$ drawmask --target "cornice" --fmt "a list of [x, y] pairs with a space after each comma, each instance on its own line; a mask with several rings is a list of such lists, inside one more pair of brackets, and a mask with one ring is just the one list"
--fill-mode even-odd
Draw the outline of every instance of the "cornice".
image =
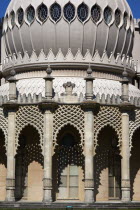
[[90, 62], [91, 67], [93, 67], [97, 69], [105, 71], [120, 72], [122, 72], [125, 66], [129, 74], [133, 75], [135, 74], [136, 66], [133, 59], [129, 57], [124, 55], [121, 57], [122, 56], [118, 53], [116, 59], [112, 53], [110, 57], [108, 57], [107, 52], [104, 52], [102, 58], [96, 50], [94, 54], [93, 57], [88, 49], [87, 52], [84, 57], [79, 48], [75, 56], [69, 48], [65, 57], [60, 48], [56, 56], [54, 54], [52, 50], [53, 49], [50, 49], [48, 55], [45, 55], [44, 51], [42, 49], [38, 57], [35, 51], [33, 51], [31, 56], [29, 56], [28, 52], [25, 52], [24, 57], [20, 52], [17, 57], [16, 57], [15, 53], [11, 56], [5, 58], [2, 63], [2, 67], [3, 75], [8, 75], [10, 71], [13, 67], [17, 73], [20, 72], [31, 69], [44, 69], [49, 65], [47, 64], [51, 64], [52, 68], [79, 68], [86, 69]]

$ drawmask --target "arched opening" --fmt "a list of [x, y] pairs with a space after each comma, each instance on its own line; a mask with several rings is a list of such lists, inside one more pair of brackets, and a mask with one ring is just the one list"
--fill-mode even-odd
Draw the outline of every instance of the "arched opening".
[[42, 183], [43, 177], [43, 157], [40, 145], [40, 138], [38, 132], [33, 126], [29, 125], [27, 125], [22, 131], [20, 134], [19, 139], [19, 145], [16, 157], [16, 181], [15, 186], [16, 184], [15, 192], [15, 196], [17, 200], [23, 199], [21, 200], [36, 201], [42, 201], [43, 197], [43, 181]]
[[80, 135], [78, 131], [75, 127], [71, 125], [67, 125], [61, 129], [57, 137], [57, 145], [55, 149], [55, 153], [53, 157], [53, 199], [56, 200], [77, 200], [83, 201], [84, 197], [84, 181], [83, 183], [84, 175], [84, 159], [83, 152], [81, 144], [81, 139]]
[[98, 136], [98, 145], [96, 149], [95, 162], [95, 196], [97, 201], [120, 200], [121, 196], [121, 157], [119, 153], [120, 153], [118, 146], [118, 139], [116, 131], [110, 126], [105, 126], [100, 132]]
[[4, 201], [6, 196], [6, 181], [7, 165], [6, 151], [5, 144], [5, 137], [3, 132], [0, 128], [0, 201]]
[[134, 132], [134, 134], [132, 140], [132, 146], [133, 146], [132, 148], [130, 160], [130, 178], [131, 180], [130, 179], [131, 185], [131, 199], [134, 201], [140, 201], [140, 186], [139, 188], [140, 184], [140, 151], [139, 153], [140, 145], [140, 128], [138, 129]]

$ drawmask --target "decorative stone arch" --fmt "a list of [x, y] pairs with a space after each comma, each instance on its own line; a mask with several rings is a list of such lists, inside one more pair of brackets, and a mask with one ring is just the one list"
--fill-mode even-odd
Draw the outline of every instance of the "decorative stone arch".
[[137, 126], [134, 130], [130, 132], [130, 150], [132, 150], [133, 146], [133, 138], [136, 132], [140, 129], [140, 125], [137, 125]]
[[15, 141], [15, 153], [16, 155], [18, 144], [19, 146], [19, 136], [21, 132], [27, 125], [31, 125], [32, 126], [38, 131], [40, 138], [40, 144], [43, 154], [43, 143], [44, 125], [44, 117], [42, 113], [40, 111], [38, 107], [39, 106], [21, 106], [17, 112], [16, 113], [16, 124]]
[[95, 151], [97, 146], [98, 146], [98, 137], [100, 133], [102, 130], [103, 129], [108, 126], [113, 129], [114, 129], [115, 133], [116, 132], [118, 139], [118, 146], [120, 147], [121, 146], [120, 141], [121, 136], [119, 132], [114, 125], [109, 124], [111, 123], [106, 123], [106, 124], [100, 127], [96, 132], [94, 136], [95, 142], [94, 141], [94, 146], [95, 148], [94, 147]]
[[84, 139], [85, 139], [84, 135], [85, 119], [84, 112], [81, 108], [80, 105], [60, 105], [56, 111], [55, 112], [53, 116], [53, 143], [55, 146], [56, 142], [57, 134], [59, 133], [60, 129], [68, 124], [69, 124], [75, 127], [79, 132], [81, 136], [81, 144], [84, 145]]
[[6, 116], [4, 116], [3, 109], [0, 109], [0, 128], [4, 134], [5, 138], [5, 145], [7, 151], [8, 136], [8, 117]]
[[82, 142], [83, 138], [83, 135], [81, 131], [75, 124], [71, 123], [66, 123], [60, 126], [55, 134], [54, 139], [53, 137], [54, 148], [57, 144], [57, 138], [59, 134], [62, 129], [69, 125], [70, 126], [72, 126], [76, 129], [80, 136], [81, 140], [80, 144], [82, 145], [83, 141]]
[[98, 134], [100, 133], [101, 129], [108, 125], [112, 127], [116, 132], [118, 136], [119, 144], [119, 146], [121, 146], [122, 136], [121, 119], [121, 112], [120, 112], [118, 107], [105, 106], [101, 106], [100, 110], [98, 114], [94, 116], [94, 148], [95, 146], [95, 149], [98, 144]]
[[140, 110], [136, 109], [138, 110], [133, 111], [129, 113], [130, 118], [129, 125], [129, 137], [130, 139], [129, 138], [130, 150], [131, 150], [133, 146], [132, 145], [132, 141], [134, 133], [140, 128]]
[[[25, 124], [22, 128], [21, 126], [20, 130], [18, 130], [16, 138], [18, 138], [18, 143], [19, 141], [19, 137], [22, 132], [24, 129], [25, 128], [28, 126], [32, 126], [38, 133], [40, 138], [40, 142], [41, 142], [42, 134], [40, 130], [39, 128], [38, 130], [38, 128], [35, 124], [31, 123], [27, 123], [29, 124]], [[16, 147], [16, 151], [14, 152], [17, 152], [17, 150], [19, 143]], [[43, 149], [41, 145], [40, 145], [42, 149]], [[43, 141], [43, 140], [42, 139], [42, 141]]]

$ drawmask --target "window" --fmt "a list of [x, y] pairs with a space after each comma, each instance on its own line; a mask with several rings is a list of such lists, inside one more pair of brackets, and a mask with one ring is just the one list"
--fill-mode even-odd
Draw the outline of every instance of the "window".
[[117, 145], [117, 139], [115, 138], [113, 138], [112, 143], [112, 145], [109, 152], [109, 158], [108, 156], [109, 164], [109, 198], [112, 199], [120, 199], [121, 195], [121, 157], [120, 157]]
[[128, 16], [126, 12], [124, 14], [124, 28], [126, 29], [127, 28], [128, 20]]
[[15, 24], [15, 14], [13, 10], [11, 13], [11, 26], [13, 27]]
[[91, 10], [91, 15], [94, 22], [96, 23], [100, 20], [101, 16], [101, 11], [99, 6], [98, 5], [94, 5]]
[[79, 195], [79, 170], [78, 166], [74, 165], [68, 165], [62, 172], [60, 178], [60, 183], [59, 188], [58, 199], [78, 199]]
[[52, 5], [50, 11], [51, 16], [52, 20], [54, 20], [56, 22], [60, 19], [61, 15], [61, 8], [59, 4], [56, 3]]
[[121, 13], [119, 9], [118, 8], [115, 12], [115, 23], [117, 27], [120, 25], [121, 19]]
[[112, 19], [112, 12], [110, 8], [108, 7], [106, 7], [104, 11], [104, 19], [106, 23], [106, 24], [110, 24], [110, 23]]
[[21, 9], [18, 9], [17, 16], [18, 18], [18, 22], [20, 26], [23, 22], [24, 16], [24, 12], [22, 8], [20, 8]]
[[33, 7], [31, 5], [29, 8], [28, 6], [27, 13], [27, 20], [30, 24], [31, 23], [34, 21], [35, 15], [35, 11]]
[[48, 10], [46, 6], [43, 4], [40, 6], [39, 5], [38, 12], [38, 19], [42, 22], [44, 22], [47, 18], [48, 14]]
[[79, 20], [83, 22], [87, 19], [88, 15], [88, 8], [86, 4], [82, 3], [81, 6], [80, 4], [77, 11]]
[[73, 4], [69, 3], [65, 5], [64, 10], [64, 16], [66, 19], [67, 20], [70, 22], [72, 21], [75, 15], [75, 6], [74, 8]]

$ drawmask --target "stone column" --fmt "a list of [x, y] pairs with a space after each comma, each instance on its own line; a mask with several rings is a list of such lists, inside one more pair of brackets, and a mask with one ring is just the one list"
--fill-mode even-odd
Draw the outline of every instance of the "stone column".
[[122, 152], [121, 169], [121, 174], [122, 182], [121, 180], [122, 200], [124, 202], [129, 202], [131, 200], [130, 197], [130, 155], [129, 138], [129, 113], [128, 115], [127, 111], [123, 110], [122, 113]]
[[85, 115], [85, 144], [84, 148], [85, 160], [85, 202], [88, 203], [93, 203], [94, 201], [94, 112], [97, 107], [97, 103], [93, 101], [93, 82], [94, 78], [92, 76], [92, 69], [89, 67], [87, 70], [87, 77], [85, 78], [86, 82], [86, 90], [85, 99], [86, 99], [82, 104], [82, 108], [84, 109]]
[[129, 84], [128, 75], [126, 71], [126, 69], [124, 69], [122, 82], [122, 97], [121, 95], [122, 102], [121, 106], [122, 116], [122, 151], [121, 170], [121, 180], [122, 200], [124, 202], [129, 202], [130, 200], [130, 156], [129, 137], [129, 116], [128, 111], [131, 107], [131, 105], [129, 102]]
[[86, 203], [90, 203], [94, 202], [94, 157], [93, 150], [94, 144], [94, 140], [93, 136], [94, 132], [93, 122], [94, 122], [93, 110], [91, 109], [86, 109], [85, 112], [85, 151], [84, 149], [85, 155], [85, 201]]
[[53, 141], [52, 131], [53, 127], [53, 115], [51, 110], [50, 109], [46, 109], [44, 115], [44, 177], [43, 181], [44, 189], [43, 201], [46, 202], [52, 202], [52, 159]]
[[44, 191], [43, 196], [43, 202], [50, 203], [52, 202], [52, 164], [53, 146], [53, 110], [55, 109], [56, 103], [52, 100], [53, 96], [53, 79], [51, 76], [52, 71], [50, 67], [48, 67], [47, 70], [47, 76], [43, 79], [45, 79], [45, 99], [41, 104], [41, 108], [43, 109], [44, 113], [44, 169], [43, 188]]
[[7, 171], [6, 188], [6, 201], [15, 201], [15, 197], [14, 193], [15, 189], [15, 128], [15, 111], [16, 110], [12, 109], [8, 111], [8, 137], [7, 154]]
[[15, 71], [14, 69], [10, 72], [10, 76], [12, 76], [8, 79], [9, 85], [9, 100], [6, 104], [2, 105], [8, 110], [8, 134], [7, 153], [7, 170], [6, 187], [6, 201], [15, 201], [15, 138], [16, 122], [15, 117], [16, 119], [16, 111], [17, 109], [16, 98], [17, 100], [16, 87]]

